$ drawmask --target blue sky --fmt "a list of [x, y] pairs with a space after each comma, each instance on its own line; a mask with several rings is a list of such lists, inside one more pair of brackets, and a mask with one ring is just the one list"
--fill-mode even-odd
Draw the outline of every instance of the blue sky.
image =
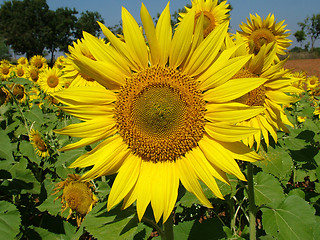
[[[231, 23], [232, 33], [239, 29], [239, 25], [241, 22], [245, 22], [250, 13], [254, 14], [257, 13], [262, 16], [266, 16], [270, 13], [274, 14], [278, 22], [285, 19], [286, 29], [290, 29], [291, 36], [289, 37], [293, 42], [293, 46], [300, 46], [296, 42], [295, 38], [292, 34], [299, 30], [298, 22], [302, 22], [307, 16], [311, 16], [313, 14], [320, 14], [320, 0], [240, 0], [230, 0], [228, 1], [233, 7], [231, 14]], [[75, 8], [79, 13], [87, 10], [92, 11], [98, 11], [102, 16], [105, 21], [105, 26], [112, 26], [118, 23], [121, 19], [121, 7], [124, 6], [134, 17], [139, 24], [140, 21], [140, 15], [141, 0], [119, 0], [115, 1], [107, 0], [47, 0], [50, 9], [54, 10], [59, 7], [64, 7]], [[154, 18], [158, 12], [162, 12], [167, 3], [167, 0], [145, 0], [144, 2], [150, 13]], [[170, 9], [172, 13], [190, 3], [190, 0], [172, 0], [170, 3]], [[320, 46], [320, 40], [317, 40], [315, 45]], [[5, 0], [0, 0], [1, 5]]]

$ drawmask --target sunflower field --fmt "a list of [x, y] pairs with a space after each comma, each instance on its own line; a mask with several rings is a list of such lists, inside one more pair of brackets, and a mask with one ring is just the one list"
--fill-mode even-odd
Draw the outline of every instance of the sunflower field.
[[123, 35], [114, 35], [104, 24], [99, 24], [106, 38], [98, 38], [86, 33], [69, 47], [69, 52], [57, 58], [53, 66], [49, 66], [44, 56], [36, 55], [29, 59], [22, 57], [14, 63], [2, 59], [0, 63], [0, 192], [0, 235], [10, 239], [130, 239], [134, 240], [171, 239], [280, 239], [301, 240], [320, 239], [320, 121], [320, 83], [318, 77], [284, 68], [290, 43], [288, 31], [283, 21], [277, 23], [273, 14], [263, 17], [253, 14], [240, 26], [241, 30], [232, 34], [229, 29], [230, 9], [227, 1], [207, 0], [193, 0], [184, 13], [180, 13], [178, 25], [171, 27], [169, 2], [155, 25], [146, 7], [141, 5], [141, 27], [126, 9], [122, 9]]

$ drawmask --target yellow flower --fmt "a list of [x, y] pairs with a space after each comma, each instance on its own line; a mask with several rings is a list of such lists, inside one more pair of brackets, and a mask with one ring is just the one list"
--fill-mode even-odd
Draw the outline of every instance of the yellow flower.
[[[203, 22], [203, 36], [205, 37], [214, 29], [221, 24], [229, 20], [229, 16], [228, 12], [230, 11], [229, 7], [229, 3], [228, 5], [226, 0], [219, 3], [218, 0], [192, 0], [191, 3], [192, 3], [192, 7], [191, 9], [186, 7], [186, 11], [189, 12], [192, 8], [195, 12], [195, 21], [197, 21], [201, 15], [202, 13], [204, 17]], [[180, 22], [186, 14], [187, 13], [179, 13], [181, 17], [179, 18]]]
[[[73, 56], [78, 54], [89, 58], [93, 60], [96, 60], [91, 53], [87, 45], [88, 45], [88, 41], [86, 39], [82, 39], [75, 42], [73, 44], [73, 48], [71, 45], [69, 48], [70, 53], [69, 56], [64, 63], [64, 76], [66, 79], [66, 81], [70, 83], [68, 87], [89, 86], [101, 86], [100, 84], [91, 77], [82, 72], [80, 72], [78, 68], [72, 64], [70, 60]], [[101, 44], [105, 44], [103, 40], [100, 40]]]
[[27, 73], [27, 78], [33, 82], [33, 83], [37, 83], [39, 79], [39, 69], [36, 67], [32, 65], [31, 64], [28, 68]]
[[240, 81], [230, 80], [251, 57], [251, 54], [237, 58], [231, 58], [237, 47], [220, 51], [226, 37], [229, 23], [220, 24], [200, 43], [195, 40], [201, 38], [204, 15], [200, 16], [195, 27], [195, 11], [190, 10], [177, 27], [176, 32], [172, 34], [169, 5], [164, 9], [155, 28], [147, 8], [142, 3], [141, 16], [148, 47], [137, 23], [126, 9], [122, 9], [124, 41], [114, 36], [108, 28], [101, 24], [102, 31], [109, 40], [112, 47], [108, 47], [98, 39], [85, 32], [84, 37], [88, 43], [88, 47], [95, 60], [87, 57], [80, 53], [74, 53], [71, 59], [81, 72], [93, 78], [105, 87], [85, 87], [69, 88], [57, 93], [53, 94], [62, 103], [67, 105], [63, 110], [79, 118], [84, 122], [73, 124], [54, 132], [82, 138], [81, 140], [63, 147], [61, 151], [70, 150], [103, 140], [97, 147], [75, 160], [70, 167], [83, 167], [94, 166], [80, 178], [87, 181], [104, 175], [117, 174], [108, 199], [108, 211], [122, 200], [124, 209], [136, 201], [138, 217], [140, 221], [150, 202], [157, 223], [163, 215], [163, 222], [167, 221], [177, 201], [179, 182], [196, 196], [204, 206], [213, 207], [202, 191], [199, 180], [206, 184], [217, 197], [223, 198], [215, 179], [228, 183], [227, 173], [235, 175], [242, 180], [246, 180], [235, 159], [250, 161], [261, 160], [260, 156], [243, 144], [241, 140], [255, 133], [256, 129], [234, 125], [238, 122], [252, 117], [264, 110], [261, 106], [251, 107], [244, 104], [230, 102], [257, 87], [263, 83], [258, 81], [250, 85]]
[[27, 70], [25, 65], [19, 64], [14, 68], [14, 70], [16, 77], [22, 78], [26, 78], [27, 76]]
[[316, 107], [313, 113], [315, 115], [320, 115], [320, 106]]
[[43, 56], [39, 55], [34, 55], [30, 60], [30, 65], [31, 65], [39, 69], [39, 70], [46, 69], [48, 66], [47, 61]]
[[48, 146], [47, 145], [43, 139], [40, 134], [37, 130], [31, 129], [29, 136], [30, 141], [32, 145], [33, 145], [37, 154], [41, 157], [45, 157], [49, 156]]
[[92, 208], [96, 203], [98, 201], [97, 197], [93, 194], [92, 189], [93, 185], [87, 182], [82, 182], [79, 175], [75, 174], [69, 174], [67, 179], [65, 181], [59, 182], [56, 186], [54, 194], [60, 193], [58, 192], [63, 191], [62, 195], [61, 195], [54, 200], [61, 198], [62, 208], [62, 212], [69, 208], [69, 214], [67, 218], [68, 220], [72, 215], [73, 211], [75, 211], [77, 224], [79, 227], [84, 218], [92, 209]]
[[63, 76], [62, 75], [62, 71], [57, 68], [53, 67], [54, 68], [49, 68], [40, 73], [38, 82], [41, 89], [46, 93], [52, 93], [60, 90], [63, 88], [64, 84], [65, 81]]
[[61, 56], [59, 56], [55, 62], [54, 65], [54, 67], [61, 69], [65, 66], [63, 64], [65, 63], [66, 59], [63, 55]]
[[[268, 147], [269, 144], [269, 133], [276, 143], [277, 141], [277, 129], [287, 132], [290, 132], [285, 125], [293, 126], [288, 119], [282, 106], [290, 104], [299, 100], [296, 97], [288, 95], [288, 93], [301, 93], [301, 90], [293, 86], [291, 84], [299, 79], [296, 78], [287, 73], [291, 70], [284, 70], [283, 66], [287, 60], [285, 60], [275, 63], [274, 60], [276, 57], [276, 49], [273, 43], [262, 46], [258, 54], [253, 57], [232, 79], [237, 79], [248, 78], [248, 85], [259, 79], [264, 82], [256, 88], [245, 95], [237, 99], [237, 101], [250, 106], [260, 106], [266, 109], [258, 115], [238, 123], [238, 125], [254, 127], [261, 130], [250, 136], [244, 141], [248, 146], [252, 147], [256, 141], [257, 145], [255, 149], [259, 149], [262, 136]], [[247, 51], [245, 47], [240, 47], [238, 53], [244, 53]], [[236, 41], [240, 42], [242, 39], [238, 34]]]
[[306, 80], [307, 86], [307, 90], [316, 90], [317, 87], [319, 87], [319, 81], [317, 76], [309, 76], [311, 77], [307, 77], [307, 82]]
[[301, 122], [299, 123], [306, 122], [304, 121], [308, 118], [306, 117], [298, 116], [297, 118], [298, 122]]
[[2, 81], [8, 80], [12, 75], [12, 71], [11, 64], [9, 64], [5, 62], [3, 62], [2, 64], [1, 62], [0, 69], [0, 77]]
[[28, 65], [28, 59], [25, 57], [21, 57], [17, 60], [18, 64], [23, 65]]
[[286, 49], [290, 46], [292, 41], [287, 38], [290, 34], [286, 32], [290, 31], [285, 29], [286, 25], [283, 25], [284, 21], [277, 23], [273, 14], [269, 14], [267, 17], [262, 19], [258, 14], [254, 15], [250, 14], [250, 19], [247, 18], [247, 23], [242, 23], [240, 27], [242, 31], [239, 32], [245, 39], [251, 51], [257, 54], [261, 47], [266, 44], [271, 43], [277, 43], [277, 54], [286, 55]]
[[10, 94], [9, 93], [7, 89], [3, 87], [1, 87], [0, 90], [0, 106], [5, 103], [8, 102]]

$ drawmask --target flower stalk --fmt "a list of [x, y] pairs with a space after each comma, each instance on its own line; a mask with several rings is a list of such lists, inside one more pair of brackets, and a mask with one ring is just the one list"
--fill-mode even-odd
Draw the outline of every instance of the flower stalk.
[[248, 182], [247, 189], [249, 204], [249, 218], [250, 240], [256, 240], [256, 209], [254, 191], [253, 172], [253, 167], [252, 163], [248, 162], [247, 167], [247, 184]]

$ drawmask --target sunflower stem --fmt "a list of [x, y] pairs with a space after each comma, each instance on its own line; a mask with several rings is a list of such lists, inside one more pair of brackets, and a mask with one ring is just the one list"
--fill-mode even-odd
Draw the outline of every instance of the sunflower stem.
[[161, 239], [166, 240], [174, 240], [173, 223], [173, 216], [171, 215], [164, 224], [164, 237]]
[[256, 240], [256, 208], [254, 195], [254, 191], [253, 172], [253, 167], [252, 163], [248, 162], [247, 167], [247, 181], [248, 185], [247, 189], [249, 204], [249, 222], [250, 236], [250, 240]]

